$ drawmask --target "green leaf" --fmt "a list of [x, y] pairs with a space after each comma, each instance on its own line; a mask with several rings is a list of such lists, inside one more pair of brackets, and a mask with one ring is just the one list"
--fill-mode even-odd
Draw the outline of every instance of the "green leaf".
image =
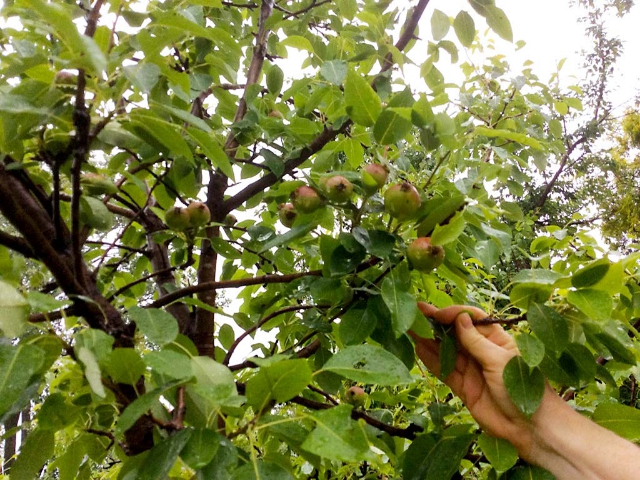
[[80, 220], [87, 226], [103, 231], [108, 231], [111, 227], [113, 223], [114, 217], [101, 200], [87, 196], [82, 196], [80, 202]]
[[368, 304], [366, 308], [351, 308], [341, 317], [339, 327], [339, 334], [340, 338], [345, 345], [355, 345], [360, 344], [369, 337], [376, 327], [378, 320], [375, 309]]
[[320, 70], [320, 75], [326, 80], [335, 85], [342, 85], [346, 77], [348, 69], [347, 62], [342, 60], [333, 60], [324, 62]]
[[596, 262], [589, 264], [572, 275], [571, 280], [572, 286], [579, 289], [582, 288], [587, 288], [596, 284], [605, 277], [610, 268], [610, 264], [607, 259], [603, 259]]
[[190, 429], [184, 429], [172, 434], [169, 438], [162, 440], [151, 449], [145, 460], [140, 467], [136, 478], [139, 480], [156, 480], [166, 478], [177, 459], [180, 453], [189, 440], [194, 431]]
[[176, 381], [166, 384], [161, 387], [146, 393], [137, 398], [125, 408], [118, 420], [115, 431], [116, 435], [121, 435], [132, 427], [139, 418], [153, 408], [159, 402], [159, 398], [169, 390], [180, 384], [180, 381]]
[[266, 367], [262, 367], [258, 373], [249, 379], [246, 386], [247, 403], [259, 409], [263, 408], [270, 399], [272, 399], [279, 403], [289, 400], [304, 390], [308, 384], [312, 382], [312, 371], [305, 359], [294, 359], [290, 360], [285, 360]]
[[170, 343], [175, 340], [179, 332], [177, 321], [171, 314], [161, 309], [149, 308], [131, 307], [128, 312], [131, 319], [135, 322], [137, 327], [147, 338], [151, 342], [160, 345], [164, 345]]
[[547, 301], [553, 292], [553, 287], [537, 283], [521, 283], [514, 286], [510, 293], [510, 299], [513, 304], [523, 309], [529, 308], [532, 303], [543, 303]]
[[11, 338], [17, 337], [23, 333], [28, 324], [29, 305], [26, 299], [14, 288], [7, 282], [0, 280], [0, 329], [4, 335]]
[[95, 356], [92, 351], [85, 347], [76, 348], [76, 357], [81, 361], [84, 366], [84, 374], [92, 390], [98, 397], [103, 398], [106, 396], [106, 392], [102, 383], [102, 378], [101, 371]]
[[493, 5], [487, 5], [485, 8], [485, 13], [484, 15], [490, 28], [502, 38], [510, 42], [513, 42], [513, 34], [511, 24], [503, 10]]
[[209, 125], [205, 121], [198, 117], [185, 110], [180, 109], [169, 106], [158, 102], [150, 101], [150, 105], [155, 109], [162, 110], [173, 115], [187, 123], [188, 123], [207, 133], [212, 134], [213, 131]]
[[437, 9], [435, 9], [432, 15], [431, 20], [431, 29], [433, 37], [435, 41], [439, 41], [443, 39], [449, 31], [451, 24], [448, 16], [443, 12]]
[[186, 379], [192, 377], [192, 365], [189, 357], [183, 354], [170, 350], [163, 350], [159, 351], [154, 351], [147, 353], [144, 357], [145, 364], [156, 374], [164, 378], [172, 380]]
[[382, 110], [381, 101], [377, 94], [365, 79], [354, 71], [350, 69], [347, 74], [344, 90], [346, 107], [349, 117], [356, 123], [365, 126], [373, 126], [378, 118]]
[[46, 430], [58, 431], [73, 424], [79, 417], [81, 413], [80, 408], [65, 401], [65, 397], [60, 393], [56, 392], [48, 396], [38, 412], [37, 417], [39, 428]]
[[199, 469], [210, 463], [216, 454], [224, 437], [218, 433], [208, 429], [198, 429], [193, 432], [184, 448], [180, 454], [181, 459], [190, 467], [195, 470]]
[[563, 351], [569, 341], [569, 332], [566, 320], [555, 310], [542, 304], [533, 303], [527, 313], [527, 319], [530, 326], [535, 334], [545, 345], [549, 349], [555, 352], [559, 352]]
[[24, 443], [20, 449], [20, 453], [18, 457], [11, 467], [11, 480], [32, 480], [39, 477], [40, 471], [46, 462], [53, 456], [55, 439], [53, 431], [48, 430], [36, 429], [28, 434]]
[[[143, 131], [166, 149], [170, 155], [175, 156], [181, 155], [193, 162], [193, 156], [188, 144], [177, 130], [175, 125], [171, 123], [147, 114], [130, 114], [132, 119], [131, 123], [137, 130], [133, 132], [143, 140], [147, 141], [147, 139], [140, 136], [137, 132]], [[200, 133], [204, 133], [199, 130], [195, 130]]]
[[466, 47], [470, 47], [474, 41], [476, 32], [474, 20], [466, 11], [460, 11], [454, 20], [453, 26], [457, 37], [462, 45]]
[[515, 337], [516, 343], [522, 357], [529, 366], [532, 367], [538, 366], [544, 358], [545, 350], [545, 346], [540, 340], [533, 336], [525, 333], [521, 333]]
[[302, 444], [301, 448], [321, 457], [342, 462], [357, 462], [369, 458], [369, 446], [363, 428], [351, 418], [352, 405], [343, 404], [324, 411], [317, 411], [308, 415], [316, 421], [316, 428], [310, 433]]
[[454, 241], [464, 232], [466, 225], [466, 221], [463, 216], [462, 212], [458, 212], [446, 225], [436, 225], [432, 235], [431, 236], [431, 243], [434, 245], [445, 245]]
[[556, 480], [556, 477], [549, 472], [539, 467], [528, 465], [520, 466], [510, 471], [506, 480]]
[[[230, 480], [294, 480], [293, 475], [282, 466], [276, 463], [268, 462], [258, 458], [255, 462], [248, 463], [234, 471], [233, 475], [230, 478]], [[207, 477], [210, 478], [219, 478], [217, 477]]]
[[516, 356], [511, 359], [507, 364], [503, 372], [503, 378], [508, 394], [516, 406], [525, 416], [529, 417], [535, 413], [541, 402], [544, 394], [545, 386], [544, 376], [538, 367], [529, 367], [522, 357]]
[[440, 362], [440, 379], [445, 380], [455, 369], [457, 358], [457, 346], [454, 332], [448, 332], [442, 335], [439, 352]]
[[137, 63], [139, 64], [126, 66], [122, 69], [125, 76], [132, 84], [135, 87], [144, 93], [149, 93], [158, 82], [161, 76], [161, 72], [160, 67], [153, 63]]
[[98, 362], [102, 362], [109, 356], [114, 344], [114, 338], [101, 330], [89, 328], [79, 331], [74, 337], [74, 349], [77, 356], [79, 349], [84, 347], [93, 353]]
[[458, 425], [449, 428], [440, 436], [433, 434], [422, 435], [412, 442], [405, 454], [402, 470], [404, 480], [448, 480], [458, 471], [460, 462], [468, 450], [476, 435], [469, 433], [469, 426]]
[[44, 351], [39, 348], [32, 345], [24, 344], [20, 344], [16, 346], [4, 344], [0, 344], [0, 417], [11, 408], [11, 407], [19, 398], [24, 390], [31, 382], [32, 376], [38, 372], [43, 362]]
[[217, 141], [214, 136], [200, 130], [190, 127], [186, 131], [189, 136], [194, 139], [201, 149], [204, 154], [212, 163], [214, 167], [218, 168], [228, 177], [233, 180], [235, 177], [231, 163], [228, 157]]
[[567, 295], [567, 301], [579, 309], [590, 318], [596, 320], [607, 320], [611, 318], [613, 307], [613, 301], [610, 294], [602, 290], [588, 289], [583, 289], [576, 291], [570, 291]]
[[524, 134], [506, 130], [495, 129], [482, 126], [477, 126], [474, 131], [474, 135], [479, 135], [494, 138], [500, 138], [509, 140], [528, 146], [537, 150], [542, 150], [543, 148], [539, 141]]
[[105, 364], [106, 373], [110, 376], [115, 383], [121, 383], [129, 385], [136, 385], [145, 371], [145, 365], [138, 352], [131, 348], [116, 348], [111, 353]]
[[579, 386], [593, 380], [596, 374], [597, 364], [589, 349], [583, 345], [576, 343], [570, 343], [562, 353], [559, 359], [559, 364], [572, 380], [572, 385]]
[[418, 312], [416, 300], [414, 296], [406, 291], [391, 278], [388, 277], [383, 280], [381, 291], [381, 295], [391, 314], [391, 320], [395, 336], [398, 337], [407, 332], [413, 323]]
[[614, 359], [617, 361], [631, 365], [636, 365], [637, 359], [633, 349], [628, 348], [619, 340], [607, 332], [600, 332], [595, 335], [598, 341], [602, 343], [609, 351]]
[[4, 94], [0, 96], [0, 112], [12, 114], [28, 114], [45, 115], [49, 112], [44, 108], [36, 107], [29, 102], [28, 100], [21, 96], [10, 94]]
[[478, 445], [496, 471], [503, 472], [514, 466], [518, 459], [518, 453], [516, 449], [509, 441], [491, 436], [483, 432], [479, 437], [477, 441]]
[[534, 283], [544, 285], [553, 285], [558, 279], [563, 278], [563, 275], [552, 270], [542, 269], [525, 269], [519, 271], [510, 281], [515, 284], [520, 283]]
[[322, 370], [330, 371], [358, 382], [391, 386], [410, 383], [412, 379], [407, 367], [394, 355], [379, 347], [371, 345], [351, 346], [341, 350], [335, 355], [323, 366]]
[[593, 420], [598, 424], [629, 440], [636, 441], [640, 438], [640, 411], [639, 409], [623, 405], [611, 403], [601, 403], [596, 408], [593, 415]]
[[[412, 128], [412, 122], [406, 116], [399, 113], [397, 108], [386, 108], [378, 117], [374, 127], [374, 137], [376, 141], [383, 145], [391, 145], [403, 139]], [[410, 109], [406, 107], [404, 109], [410, 117]]]
[[266, 75], [266, 82], [267, 88], [270, 93], [274, 95], [279, 95], [283, 85], [284, 74], [281, 68], [274, 64], [268, 71]]

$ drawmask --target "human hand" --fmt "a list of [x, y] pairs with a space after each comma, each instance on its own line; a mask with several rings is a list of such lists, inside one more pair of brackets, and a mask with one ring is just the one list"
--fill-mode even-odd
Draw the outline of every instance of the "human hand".
[[[424, 302], [418, 302], [418, 306], [425, 315], [442, 324], [449, 325], [454, 324], [458, 343], [458, 354], [454, 370], [444, 381], [462, 400], [478, 423], [486, 432], [493, 436], [509, 440], [514, 444], [522, 456], [526, 457], [531, 448], [533, 435], [531, 422], [518, 410], [509, 397], [503, 381], [503, 370], [510, 359], [519, 353], [514, 339], [497, 324], [474, 326], [472, 322], [489, 316], [479, 308], [467, 306], [451, 306], [440, 310]], [[431, 372], [439, 376], [440, 370], [439, 345], [436, 341], [422, 338], [410, 332], [416, 343], [416, 353]]]

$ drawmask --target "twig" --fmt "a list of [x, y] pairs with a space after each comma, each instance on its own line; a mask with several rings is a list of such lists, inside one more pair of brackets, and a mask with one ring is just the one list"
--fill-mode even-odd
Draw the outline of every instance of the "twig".
[[269, 321], [278, 316], [291, 312], [310, 309], [318, 307], [312, 305], [295, 305], [283, 308], [264, 317], [258, 322], [244, 332], [233, 342], [223, 360], [223, 365], [227, 366], [233, 354], [237, 347], [245, 338], [253, 333]]

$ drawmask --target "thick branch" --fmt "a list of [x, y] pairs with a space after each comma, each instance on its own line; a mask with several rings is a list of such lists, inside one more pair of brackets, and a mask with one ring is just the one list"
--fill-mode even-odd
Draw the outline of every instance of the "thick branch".
[[32, 258], [36, 256], [34, 252], [29, 245], [27, 241], [23, 238], [9, 234], [5, 232], [0, 231], [0, 245], [4, 245], [8, 248], [21, 254], [27, 258]]

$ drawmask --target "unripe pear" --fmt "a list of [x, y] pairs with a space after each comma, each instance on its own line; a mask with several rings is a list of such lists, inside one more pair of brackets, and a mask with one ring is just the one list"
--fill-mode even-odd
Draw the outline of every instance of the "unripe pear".
[[229, 214], [228, 214], [223, 221], [224, 225], [229, 226], [234, 226], [237, 222], [238, 221], [235, 215]]
[[386, 183], [388, 176], [388, 171], [385, 166], [378, 164], [368, 164], [363, 168], [362, 173], [363, 185], [367, 194], [371, 195], [383, 187]]
[[431, 243], [430, 237], [419, 237], [410, 244], [407, 250], [407, 257], [412, 266], [417, 270], [423, 272], [429, 272], [438, 267], [443, 263], [445, 256], [445, 251], [441, 246], [433, 245]]
[[299, 186], [291, 195], [292, 203], [296, 210], [302, 213], [311, 213], [322, 207], [324, 203], [323, 199], [319, 195], [312, 187], [306, 186]]
[[413, 216], [421, 206], [421, 199], [419, 194], [415, 187], [406, 181], [399, 184], [394, 185], [388, 188], [384, 195], [385, 205], [385, 209], [391, 216], [401, 220], [405, 220]]
[[357, 386], [351, 386], [346, 392], [345, 397], [345, 401], [350, 404], [351, 404], [356, 408], [360, 408], [364, 407], [367, 399], [367, 393], [361, 387]]
[[99, 196], [105, 194], [114, 194], [118, 192], [118, 189], [114, 183], [106, 177], [100, 174], [89, 172], [81, 175], [81, 185], [85, 193], [91, 196]]
[[274, 110], [276, 109], [272, 110], [271, 110], [268, 115], [269, 117], [283, 119], [284, 117], [284, 115], [278, 110]]
[[165, 216], [165, 222], [168, 227], [173, 230], [178, 231], [183, 231], [190, 227], [190, 217], [189, 213], [186, 208], [176, 207], [172, 207], [166, 211]]
[[191, 227], [200, 227], [205, 225], [210, 222], [211, 217], [209, 209], [204, 203], [197, 201], [193, 201], [188, 205], [187, 210], [189, 215], [190, 223]]
[[343, 176], [339, 175], [335, 175], [323, 178], [322, 185], [326, 197], [331, 201], [337, 203], [346, 203], [350, 198], [353, 192], [353, 184]]
[[65, 70], [61, 70], [55, 73], [54, 80], [54, 84], [59, 85], [71, 86], [76, 85], [77, 81], [77, 76], [73, 73], [69, 71]]
[[281, 223], [286, 227], [291, 228], [297, 216], [294, 206], [290, 203], [282, 204], [278, 205], [278, 216]]

